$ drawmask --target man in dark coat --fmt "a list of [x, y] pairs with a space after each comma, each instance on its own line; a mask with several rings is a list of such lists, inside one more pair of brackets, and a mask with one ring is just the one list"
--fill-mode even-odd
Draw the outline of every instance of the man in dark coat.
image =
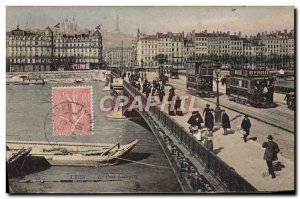
[[209, 130], [213, 130], [214, 126], [214, 117], [211, 111], [210, 110], [206, 112], [205, 117], [205, 125]]
[[175, 96], [175, 88], [173, 86], [169, 89], [169, 93], [168, 100], [170, 103], [172, 101], [174, 96]]
[[179, 96], [178, 95], [175, 102], [175, 106], [174, 106], [176, 113], [177, 116], [182, 116], [181, 104], [181, 100]]
[[150, 82], [148, 82], [146, 88], [146, 92], [145, 90], [146, 94], [147, 99], [148, 98], [150, 93], [151, 93], [151, 91], [152, 87]]
[[243, 137], [245, 144], [247, 141], [247, 137], [250, 133], [251, 124], [250, 120], [249, 120], [247, 115], [245, 115], [243, 120], [241, 124], [241, 130], [242, 128], [245, 132], [244, 137]]
[[[193, 115], [189, 118], [188, 123], [189, 125], [190, 123], [190, 132], [193, 133], [197, 132], [199, 128], [200, 130], [201, 128], [201, 123], [203, 123], [202, 117], [201, 116], [198, 111], [193, 111], [192, 114]], [[198, 115], [199, 113], [200, 117]]]
[[224, 112], [222, 116], [222, 126], [224, 130], [224, 134], [222, 135], [227, 135], [227, 128], [231, 128], [230, 120], [228, 115], [225, 111], [224, 109]]
[[[206, 122], [207, 118], [207, 114], [206, 113], [211, 111], [209, 107], [211, 106], [208, 104], [206, 104], [206, 107], [203, 112], [204, 119]], [[206, 127], [206, 123], [205, 121], [205, 125]]]
[[264, 142], [262, 145], [263, 148], [265, 148], [265, 151], [263, 159], [266, 160], [266, 161], [268, 168], [269, 173], [272, 177], [272, 179], [276, 178], [273, 167], [273, 161], [274, 161], [278, 160], [277, 153], [279, 153], [280, 150], [277, 144], [273, 140], [272, 134], [267, 137], [267, 142]]

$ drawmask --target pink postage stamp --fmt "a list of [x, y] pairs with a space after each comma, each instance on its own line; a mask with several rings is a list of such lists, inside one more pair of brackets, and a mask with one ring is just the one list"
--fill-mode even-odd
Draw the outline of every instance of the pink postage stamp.
[[83, 87], [52, 87], [53, 123], [53, 135], [57, 136], [76, 135], [91, 135], [93, 130], [93, 118], [92, 95], [92, 87], [87, 86]]

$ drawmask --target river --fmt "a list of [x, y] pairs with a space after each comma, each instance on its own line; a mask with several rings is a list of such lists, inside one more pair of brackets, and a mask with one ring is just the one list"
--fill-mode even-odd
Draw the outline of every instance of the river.
[[179, 184], [162, 150], [155, 137], [147, 127], [143, 120], [139, 118], [133, 118], [125, 120], [109, 120], [105, 117], [105, 113], [99, 110], [99, 100], [110, 92], [106, 91], [102, 91], [103, 83], [94, 81], [85, 84], [93, 87], [93, 98], [94, 134], [89, 136], [78, 136], [74, 137], [70, 136], [56, 137], [51, 136], [52, 128], [50, 124], [52, 120], [47, 115], [51, 109], [51, 86], [74, 86], [74, 84], [60, 84], [32, 85], [7, 85], [6, 90], [6, 136], [7, 140], [46, 140], [46, 136], [53, 141], [89, 142], [114, 144], [118, 142], [124, 144], [129, 142], [137, 138], [139, 142], [132, 152], [129, 155], [128, 159], [132, 160], [137, 162], [126, 162], [116, 165], [108, 167], [77, 167], [55, 166], [32, 172], [22, 177], [18, 177], [9, 179], [10, 186], [13, 191], [17, 193], [142, 193], [161, 193], [166, 192], [170, 193], [181, 192]]

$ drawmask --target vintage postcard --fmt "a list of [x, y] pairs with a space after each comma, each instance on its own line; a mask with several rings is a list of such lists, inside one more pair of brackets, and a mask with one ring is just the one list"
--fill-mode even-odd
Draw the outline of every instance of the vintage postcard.
[[205, 6], [157, 6], [153, 7], [139, 6], [7, 6], [6, 14], [6, 169], [9, 194], [159, 194], [163, 193], [206, 194], [216, 194], [295, 193], [296, 172], [295, 163], [295, 80], [295, 6]]

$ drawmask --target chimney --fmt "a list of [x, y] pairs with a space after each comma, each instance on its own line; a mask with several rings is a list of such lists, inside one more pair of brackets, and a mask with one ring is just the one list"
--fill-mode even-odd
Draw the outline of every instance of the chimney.
[[227, 34], [230, 35], [230, 31], [227, 31]]
[[205, 30], [205, 33], [207, 33], [207, 30]]
[[234, 32], [234, 35], [236, 35], [236, 32]]
[[284, 34], [287, 34], [287, 29], [284, 29]]
[[241, 32], [239, 30], [238, 36], [241, 37]]

